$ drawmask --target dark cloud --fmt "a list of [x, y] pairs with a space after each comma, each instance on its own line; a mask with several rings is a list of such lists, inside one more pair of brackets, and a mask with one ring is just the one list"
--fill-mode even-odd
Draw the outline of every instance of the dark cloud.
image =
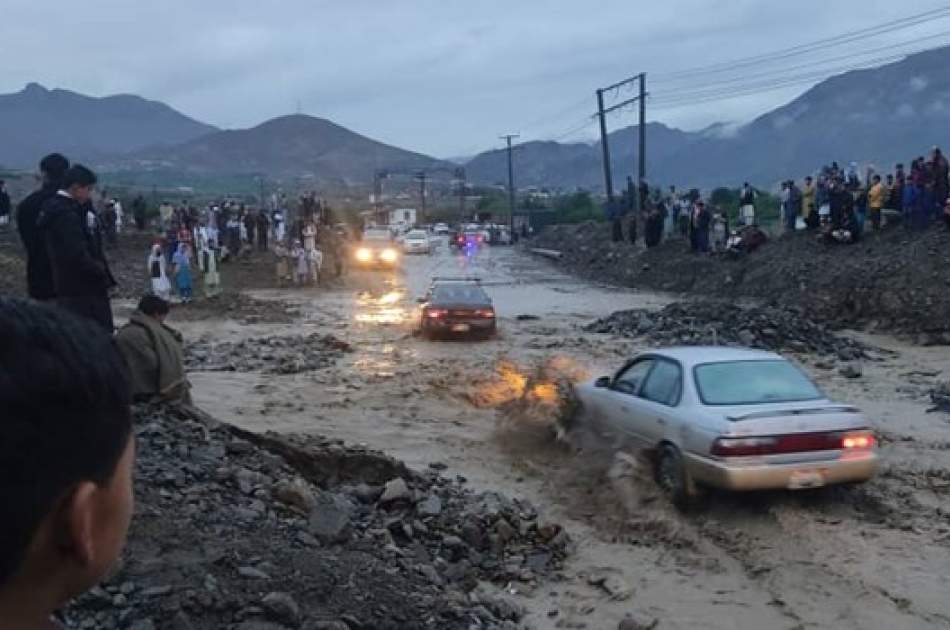
[[[30, 0], [5, 0], [0, 30], [0, 55], [5, 60], [0, 91], [16, 91], [30, 80], [98, 95], [127, 91], [166, 102], [192, 116], [225, 127], [250, 126], [295, 109], [329, 118], [380, 140], [442, 156], [470, 153], [495, 145], [497, 133], [512, 131], [531, 137], [556, 137], [581, 126], [594, 107], [593, 89], [644, 69], [657, 78], [668, 72], [753, 55], [877, 24], [939, 6], [940, 2], [914, 2], [913, 11], [883, 0], [771, 2], [759, 0], [671, 0], [667, 2], [548, 0], [393, 0], [251, 2], [247, 0], [169, 0], [153, 3], [99, 0], [70, 11]], [[807, 84], [745, 98], [655, 112], [650, 117], [691, 129], [719, 121], [745, 121], [806, 89]], [[876, 38], [882, 44], [912, 40], [916, 33], [935, 33], [947, 24], [930, 24]], [[651, 88], [657, 98], [674, 95], [689, 85], [681, 83]], [[632, 123], [632, 115], [622, 113], [610, 122], [617, 126]], [[592, 126], [564, 139], [586, 139]], [[875, 41], [863, 41], [848, 50], [874, 46]]]

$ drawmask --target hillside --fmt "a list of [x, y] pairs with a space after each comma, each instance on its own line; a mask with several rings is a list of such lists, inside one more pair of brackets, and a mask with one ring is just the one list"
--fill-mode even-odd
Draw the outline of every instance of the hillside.
[[406, 170], [439, 167], [456, 168], [451, 164], [375, 141], [324, 119], [303, 115], [290, 115], [273, 119], [250, 129], [221, 131], [172, 147], [157, 147], [138, 152], [133, 158], [111, 166], [123, 169], [169, 169], [198, 174], [261, 173], [272, 176], [311, 178], [316, 182], [354, 184], [371, 182], [375, 169]]
[[[562, 144], [550, 141], [537, 141], [520, 144], [514, 154], [517, 185], [568, 189], [576, 187], [603, 190], [602, 150], [600, 141], [592, 144], [580, 143]], [[609, 133], [609, 147], [611, 152], [615, 190], [621, 190], [628, 175], [636, 172], [638, 137], [638, 126], [632, 126]], [[466, 164], [467, 176], [474, 182], [487, 185], [507, 181], [507, 159], [505, 149], [481, 153]], [[671, 154], [695, 141], [694, 134], [671, 128], [659, 123], [648, 123], [647, 128], [647, 140], [651, 150], [651, 159], [664, 160]]]
[[[743, 126], [715, 125], [698, 132], [683, 132], [658, 123], [647, 125], [648, 179], [654, 183], [709, 188], [722, 185], [738, 186], [746, 179], [766, 188], [785, 178], [800, 177], [829, 162], [873, 164], [884, 170], [923, 154], [936, 144], [950, 145], [947, 129], [950, 122], [950, 46], [923, 52], [877, 68], [852, 71], [822, 81], [791, 102], [768, 113]], [[600, 144], [561, 145], [550, 141], [526, 144], [516, 160], [518, 186], [581, 187], [603, 190]], [[628, 175], [636, 174], [636, 126], [612, 133], [610, 142], [615, 184], [618, 189]], [[470, 176], [481, 183], [493, 182], [504, 157], [496, 151], [476, 156], [468, 165]]]
[[0, 96], [0, 163], [5, 167], [34, 168], [39, 158], [52, 151], [58, 151], [79, 159], [89, 160], [105, 153], [122, 153], [141, 149], [151, 145], [169, 145], [185, 142], [218, 129], [190, 118], [162, 103], [131, 95], [92, 97], [61, 89], [49, 89], [32, 82], [19, 92]]

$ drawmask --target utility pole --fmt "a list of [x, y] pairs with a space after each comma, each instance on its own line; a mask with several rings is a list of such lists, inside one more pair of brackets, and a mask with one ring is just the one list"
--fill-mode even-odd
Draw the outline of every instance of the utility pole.
[[643, 191], [643, 187], [646, 177], [646, 73], [640, 73], [639, 78], [639, 145], [638, 168], [638, 217], [643, 211], [646, 201]]
[[263, 176], [258, 177], [259, 183], [259, 200], [260, 208], [263, 209], [265, 205], [264, 192], [264, 180]]
[[387, 171], [377, 170], [374, 174], [374, 211], [377, 224], [383, 224], [382, 209], [382, 179], [388, 175]]
[[500, 137], [506, 140], [507, 148], [508, 174], [508, 189], [509, 197], [510, 223], [511, 239], [515, 240], [515, 227], [514, 223], [515, 215], [515, 202], [514, 179], [513, 161], [512, 152], [512, 139], [519, 138], [519, 134], [507, 134]]
[[455, 174], [458, 184], [459, 208], [459, 220], [464, 223], [465, 220], [465, 198], [467, 186], [465, 169], [461, 167], [455, 170]]
[[614, 198], [612, 179], [611, 166], [606, 123], [606, 115], [604, 108], [603, 90], [599, 88], [596, 92], [598, 104], [598, 113], [600, 129], [603, 159], [605, 186], [608, 204], [613, 204]]
[[420, 184], [421, 212], [421, 218], [420, 222], [424, 224], [426, 223], [427, 210], [426, 189], [426, 173], [424, 170], [419, 172], [416, 176]]

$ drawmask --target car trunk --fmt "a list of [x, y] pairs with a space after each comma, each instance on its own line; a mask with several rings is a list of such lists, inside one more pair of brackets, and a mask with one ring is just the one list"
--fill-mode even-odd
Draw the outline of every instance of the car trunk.
[[723, 435], [734, 437], [805, 433], [851, 430], [868, 427], [868, 423], [858, 409], [845, 405], [835, 404], [828, 401], [807, 403], [745, 406], [739, 406], [717, 409], [731, 422]]

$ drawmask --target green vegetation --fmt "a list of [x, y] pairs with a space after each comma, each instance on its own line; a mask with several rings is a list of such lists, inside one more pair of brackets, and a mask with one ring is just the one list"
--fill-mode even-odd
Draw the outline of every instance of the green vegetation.
[[[727, 211], [731, 225], [737, 224], [739, 213], [739, 202], [741, 189], [733, 189], [721, 187], [714, 190], [709, 197], [709, 204], [714, 207], [718, 206]], [[779, 198], [766, 192], [757, 190], [756, 217], [758, 223], [764, 225], [776, 222], [780, 219], [780, 202]]]

